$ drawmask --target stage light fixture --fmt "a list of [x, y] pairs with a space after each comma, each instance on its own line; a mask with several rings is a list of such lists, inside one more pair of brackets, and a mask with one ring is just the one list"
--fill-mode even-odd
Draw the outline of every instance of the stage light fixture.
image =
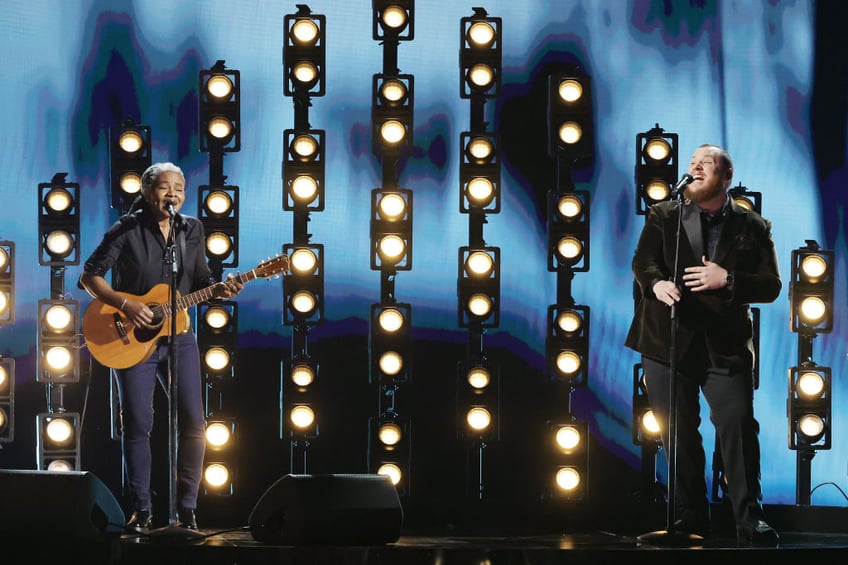
[[378, 416], [369, 418], [368, 462], [370, 472], [389, 476], [401, 497], [409, 495], [412, 446], [412, 423], [409, 418], [400, 416], [393, 412], [384, 412]]
[[289, 257], [290, 271], [283, 275], [284, 317], [284, 324], [288, 326], [301, 324], [312, 325], [320, 323], [324, 317], [324, 246], [320, 244], [310, 244], [304, 245], [286, 244], [283, 248], [284, 254]]
[[411, 41], [414, 37], [414, 0], [372, 0], [372, 39], [376, 41]]
[[499, 247], [479, 247], [461, 246], [458, 252], [458, 306], [457, 310], [459, 327], [466, 328], [473, 327], [477, 328], [498, 327], [500, 316], [500, 271], [501, 263]]
[[789, 369], [787, 414], [789, 424], [788, 437], [790, 450], [829, 450], [831, 446], [832, 407], [831, 386], [832, 381], [831, 368], [819, 366], [810, 362]]
[[548, 424], [548, 441], [551, 463], [550, 467], [552, 476], [549, 483], [551, 494], [554, 499], [577, 500], [585, 499], [588, 491], [588, 425], [584, 422], [577, 421], [573, 416], [562, 422]]
[[285, 40], [283, 54], [285, 76], [284, 83], [284, 93], [288, 96], [296, 95], [307, 96], [323, 96], [325, 92], [324, 78], [325, 72], [325, 36], [326, 16], [312, 14], [308, 6], [299, 3], [297, 13], [286, 15], [284, 19], [284, 32]]
[[736, 186], [728, 190], [729, 195], [737, 205], [760, 214], [762, 205], [762, 194], [758, 192], [749, 191], [747, 187], [743, 186], [741, 182]]
[[287, 129], [284, 133], [284, 144], [285, 150], [283, 158], [283, 209], [287, 211], [299, 210], [320, 211], [324, 209], [325, 164], [324, 160], [325, 148], [325, 130], [306, 130], [302, 131]]
[[80, 431], [79, 427], [80, 417], [78, 413], [65, 412], [37, 413], [37, 445], [36, 450], [38, 470], [61, 471], [81, 471], [80, 454]]
[[561, 268], [566, 268], [573, 272], [585, 272], [589, 270], [590, 261], [589, 247], [590, 241], [589, 216], [589, 193], [585, 191], [564, 192], [548, 191], [548, 218], [546, 227], [548, 240], [548, 270], [554, 272]]
[[151, 149], [151, 130], [150, 126], [137, 124], [129, 117], [118, 127], [110, 129], [109, 163], [110, 169], [111, 206], [119, 210], [122, 214], [128, 212], [133, 205], [141, 195], [141, 179], [143, 172], [152, 164]]
[[43, 266], [62, 267], [79, 264], [80, 232], [80, 189], [79, 184], [66, 182], [67, 173], [56, 173], [50, 183], [42, 183], [38, 185], [39, 193], [39, 214], [40, 252], [39, 263]]
[[413, 192], [407, 189], [386, 190], [378, 188], [371, 191], [371, 220], [370, 225], [371, 247], [371, 270], [406, 271], [412, 269], [412, 248]]
[[670, 199], [672, 190], [677, 181], [678, 173], [678, 135], [674, 133], [668, 133], [657, 124], [654, 128], [642, 133], [637, 134], [636, 145], [635, 177], [636, 187], [636, 214], [646, 215], [653, 204]]
[[461, 440], [466, 439], [489, 441], [496, 441], [500, 439], [500, 366], [485, 359], [470, 359], [458, 362], [456, 378], [456, 402], [457, 438]]
[[548, 373], [553, 380], [567, 382], [573, 387], [582, 387], [587, 385], [588, 375], [589, 330], [590, 312], [589, 306], [575, 305], [567, 305], [563, 306], [551, 305], [548, 309], [546, 352], [548, 363]]
[[0, 325], [5, 325], [14, 324], [15, 318], [15, 246], [14, 242], [8, 241], [0, 241]]
[[573, 162], [581, 162], [592, 158], [594, 153], [594, 128], [592, 106], [591, 82], [589, 77], [581, 73], [576, 68], [569, 72], [560, 72], [548, 76], [547, 109], [548, 141], [549, 155], [554, 158], [563, 156]]
[[318, 428], [315, 422], [315, 412], [320, 396], [317, 386], [319, 379], [319, 364], [308, 357], [296, 357], [292, 359], [284, 360], [281, 366], [280, 384], [281, 388], [280, 406], [281, 414], [280, 438], [303, 438], [316, 437], [318, 433]]
[[280, 439], [310, 439], [318, 436], [318, 419], [316, 413], [319, 409], [320, 393], [320, 367], [316, 361], [305, 355], [298, 355], [291, 359], [284, 359], [280, 366]]
[[834, 251], [820, 249], [818, 243], [812, 240], [806, 240], [807, 246], [792, 251], [792, 264], [789, 297], [791, 308], [791, 331], [810, 337], [822, 333], [829, 333], [833, 330], [834, 290]]
[[237, 453], [236, 420], [231, 418], [212, 417], [207, 419], [206, 434], [206, 451], [203, 475], [203, 495], [231, 496], [235, 491], [235, 471], [238, 458]]
[[372, 304], [370, 311], [370, 334], [369, 347], [370, 365], [369, 382], [390, 386], [395, 386], [400, 383], [408, 383], [412, 377], [411, 305], [406, 303], [389, 302], [378, 304]]
[[228, 267], [237, 267], [239, 260], [239, 186], [219, 186], [201, 185], [198, 190], [198, 217], [203, 225], [206, 238], [206, 255], [216, 278], [220, 278], [223, 268]]
[[496, 213], [500, 212], [501, 198], [500, 162], [498, 155], [498, 144], [495, 134], [485, 133], [462, 132], [460, 140], [461, 150], [460, 173], [460, 213]]
[[219, 60], [208, 70], [202, 70], [199, 74], [199, 139], [201, 152], [236, 152], [240, 150], [241, 125], [240, 120], [240, 71], [226, 69], [224, 60]]
[[205, 379], [234, 379], [237, 372], [237, 362], [236, 339], [238, 331], [238, 305], [235, 301], [221, 300], [216, 300], [198, 304], [197, 309], [198, 326], [197, 331], [197, 336], [200, 355], [202, 372]]
[[660, 424], [650, 404], [644, 379], [644, 373], [641, 364], [637, 364], [634, 368], [632, 402], [632, 438], [634, 445], [650, 446], [655, 447], [660, 446], [662, 441]]
[[373, 76], [372, 93], [372, 150], [375, 156], [397, 156], [408, 153], [413, 146], [414, 118], [414, 76], [407, 74], [377, 74]]
[[495, 98], [500, 95], [502, 83], [502, 18], [489, 16], [484, 8], [473, 8], [473, 15], [460, 19], [460, 95], [462, 99], [475, 98]]
[[15, 361], [11, 358], [0, 357], [0, 443], [8, 443], [14, 441], [15, 385]]
[[76, 300], [39, 300], [39, 320], [38, 351], [36, 381], [46, 383], [74, 383], [79, 381], [80, 320], [79, 304]]

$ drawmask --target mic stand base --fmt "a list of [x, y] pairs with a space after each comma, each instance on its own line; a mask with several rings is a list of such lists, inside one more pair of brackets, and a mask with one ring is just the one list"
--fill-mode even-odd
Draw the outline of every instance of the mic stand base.
[[170, 525], [163, 527], [150, 530], [145, 537], [151, 542], [167, 544], [202, 543], [205, 542], [206, 535], [198, 531], [174, 525]]
[[667, 547], [693, 547], [702, 545], [704, 540], [703, 536], [688, 532], [672, 530], [662, 530], [646, 533], [636, 537], [640, 545], [645, 545]]

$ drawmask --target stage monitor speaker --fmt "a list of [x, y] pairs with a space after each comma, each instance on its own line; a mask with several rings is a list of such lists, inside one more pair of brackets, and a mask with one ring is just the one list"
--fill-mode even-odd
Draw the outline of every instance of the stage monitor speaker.
[[259, 499], [249, 517], [249, 527], [254, 539], [268, 544], [285, 545], [323, 544], [330, 545], [373, 545], [394, 542], [399, 538], [403, 519], [403, 514], [397, 491], [389, 478], [383, 475], [357, 474], [297, 475], [288, 474], [274, 482]]
[[88, 472], [64, 472], [9, 470], [0, 470], [0, 538], [5, 541], [38, 538], [47, 543], [54, 539], [69, 540], [84, 542], [97, 542], [113, 535], [119, 537], [124, 528], [125, 516], [119, 504], [107, 487], [94, 475]]

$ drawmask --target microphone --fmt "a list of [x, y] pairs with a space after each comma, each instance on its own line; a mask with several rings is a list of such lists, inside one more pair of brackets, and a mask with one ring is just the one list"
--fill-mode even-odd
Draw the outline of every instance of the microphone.
[[176, 212], [174, 208], [174, 204], [170, 202], [168, 202], [166, 206], [167, 210], [169, 214], [172, 218], [176, 217]]
[[685, 173], [673, 188], [671, 194], [674, 199], [677, 199], [679, 195], [694, 179], [692, 175], [688, 173]]

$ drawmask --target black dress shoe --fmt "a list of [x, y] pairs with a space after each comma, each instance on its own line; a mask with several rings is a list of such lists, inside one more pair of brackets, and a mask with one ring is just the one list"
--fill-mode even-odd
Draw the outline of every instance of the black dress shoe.
[[127, 530], [139, 533], [146, 533], [152, 527], [153, 518], [150, 509], [142, 509], [134, 512], [126, 525]]
[[197, 530], [198, 528], [194, 509], [182, 508], [179, 511], [179, 517], [178, 526], [184, 528], [192, 530]]
[[737, 527], [737, 540], [740, 545], [765, 546], [777, 546], [779, 543], [779, 536], [776, 530], [763, 520], [758, 520], [753, 523]]
[[710, 529], [709, 525], [698, 521], [684, 519], [679, 519], [674, 522], [674, 531], [686, 534], [693, 534], [704, 538], [708, 537]]

